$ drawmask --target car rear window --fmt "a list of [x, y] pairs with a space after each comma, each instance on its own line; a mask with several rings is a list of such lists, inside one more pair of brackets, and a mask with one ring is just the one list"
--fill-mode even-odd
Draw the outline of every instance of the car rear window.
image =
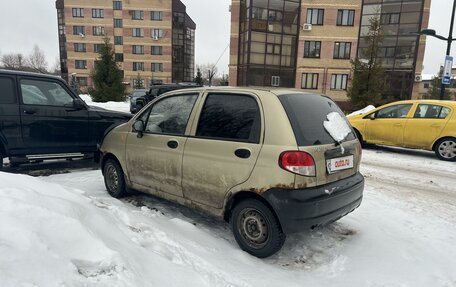
[[[305, 94], [289, 94], [280, 96], [278, 96], [287, 114], [294, 132], [298, 145], [301, 146], [328, 144], [335, 143], [335, 141], [325, 129], [323, 123], [328, 120], [327, 115], [333, 112], [338, 112], [345, 120], [345, 116], [338, 106], [330, 99], [319, 95]], [[352, 131], [345, 139], [344, 141], [352, 140], [356, 138]]]

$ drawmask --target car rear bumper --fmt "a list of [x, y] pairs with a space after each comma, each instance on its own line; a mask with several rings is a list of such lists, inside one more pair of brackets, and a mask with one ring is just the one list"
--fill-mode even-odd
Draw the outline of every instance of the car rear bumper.
[[278, 217], [284, 232], [289, 233], [298, 232], [309, 228], [313, 228], [333, 222], [349, 213], [359, 206], [362, 200], [364, 185], [364, 177], [359, 173], [350, 177], [331, 183], [317, 187], [291, 190], [274, 188], [267, 191], [263, 194], [264, 197], [273, 208]]

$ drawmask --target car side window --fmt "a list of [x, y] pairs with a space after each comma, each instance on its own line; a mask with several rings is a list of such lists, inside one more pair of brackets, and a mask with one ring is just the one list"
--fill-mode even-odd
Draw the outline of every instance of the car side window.
[[199, 94], [188, 94], [184, 95], [178, 95], [164, 98], [153, 104], [150, 110], [141, 115], [140, 118], [145, 121], [145, 133], [151, 133], [168, 134], [183, 135], [185, 132], [189, 117], [197, 98]]
[[447, 117], [450, 114], [451, 110], [451, 109], [446, 107], [442, 107], [442, 109], [439, 115], [439, 118], [443, 119]]
[[255, 143], [259, 143], [261, 124], [260, 111], [257, 102], [253, 97], [245, 95], [217, 94], [209, 94], [207, 98], [201, 113], [196, 133], [197, 137], [220, 139]]
[[384, 108], [376, 112], [375, 118], [405, 118], [407, 115], [412, 106], [412, 104], [402, 104], [398, 105], [395, 105]]
[[60, 84], [56, 82], [33, 80], [25, 79], [20, 80], [22, 98], [23, 104], [30, 105], [37, 105], [60, 106], [71, 106], [73, 102], [73, 98]]
[[[430, 119], [434, 118], [440, 118], [441, 112], [443, 107], [438, 105], [426, 104], [419, 104], [415, 112], [414, 117], [415, 118], [426, 118]], [[448, 113], [444, 113], [443, 118], [445, 118]], [[448, 110], [448, 107], [444, 109]]]
[[0, 77], [0, 104], [12, 104], [16, 103], [16, 95], [14, 87], [14, 82], [12, 78], [4, 77]]

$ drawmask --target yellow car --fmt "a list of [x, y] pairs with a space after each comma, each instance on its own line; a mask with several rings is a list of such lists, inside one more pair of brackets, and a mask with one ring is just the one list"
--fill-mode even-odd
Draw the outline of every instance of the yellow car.
[[443, 160], [452, 161], [456, 161], [456, 102], [452, 101], [426, 100], [408, 100], [406, 101], [400, 101], [381, 106], [364, 114], [348, 116], [348, 120], [354, 128], [361, 143], [368, 143], [402, 147], [428, 150], [435, 151], [436, 156]]

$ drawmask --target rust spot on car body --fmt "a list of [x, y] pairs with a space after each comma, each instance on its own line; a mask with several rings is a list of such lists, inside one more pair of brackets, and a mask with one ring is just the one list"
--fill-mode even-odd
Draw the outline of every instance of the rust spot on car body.
[[294, 189], [294, 183], [289, 183], [291, 184], [281, 184], [271, 185], [267, 187], [255, 188], [250, 188], [249, 191], [259, 194], [262, 194], [267, 191], [271, 189]]

